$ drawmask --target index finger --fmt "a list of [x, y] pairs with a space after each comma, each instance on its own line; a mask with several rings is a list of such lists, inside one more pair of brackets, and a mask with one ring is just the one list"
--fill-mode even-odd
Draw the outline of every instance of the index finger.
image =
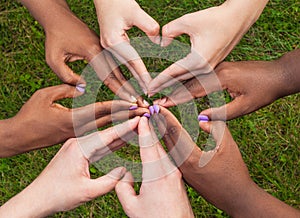
[[148, 92], [150, 96], [152, 96], [158, 92], [176, 83], [177, 82], [184, 81], [197, 76], [201, 74], [208, 73], [212, 70], [211, 68], [207, 63], [207, 61], [202, 58], [197, 52], [193, 51], [188, 55], [188, 56], [174, 63], [167, 68], [162, 72], [155, 78], [153, 79], [149, 86], [149, 90]]
[[119, 44], [112, 47], [106, 48], [110, 51], [111, 51], [122, 64], [126, 65], [140, 85], [142, 89], [145, 94], [147, 93], [147, 88], [152, 79], [144, 63], [135, 49], [131, 46], [129, 42], [125, 41], [123, 41], [123, 42]]
[[78, 144], [83, 154], [90, 162], [94, 162], [112, 152], [110, 148], [109, 147], [110, 144], [128, 134], [128, 133], [133, 132], [136, 128], [140, 119], [140, 117], [135, 117], [135, 118], [115, 126], [102, 131], [93, 133], [89, 135], [79, 138], [78, 139]]
[[176, 165], [180, 167], [188, 158], [192, 153], [194, 148], [197, 147], [190, 136], [171, 112], [164, 108], [160, 107], [161, 109], [159, 114], [154, 114], [153, 116], [158, 127], [160, 134], [161, 134], [170, 154], [173, 158], [176, 163]]

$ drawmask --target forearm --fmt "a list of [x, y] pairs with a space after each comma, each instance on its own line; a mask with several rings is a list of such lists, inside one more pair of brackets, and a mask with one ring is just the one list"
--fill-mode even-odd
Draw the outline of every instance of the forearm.
[[268, 2], [268, 0], [242, 0], [244, 1], [238, 0], [228, 0], [223, 4], [226, 6], [230, 8], [231, 13], [235, 16], [236, 20], [243, 23], [247, 29], [252, 25], [255, 23], [255, 22], [259, 17], [263, 11], [265, 7]]
[[14, 118], [9, 118], [11, 119], [1, 120], [0, 123], [0, 158], [12, 156], [16, 154], [21, 153], [19, 149], [15, 145], [19, 143], [16, 139], [16, 135], [21, 133], [19, 133], [16, 129], [16, 126], [14, 122]]
[[240, 197], [236, 200], [237, 204], [231, 206], [224, 209], [227, 213], [233, 217], [241, 217], [245, 218], [250, 217], [248, 218], [257, 217], [271, 217], [275, 218], [288, 217], [299, 217], [300, 213], [299, 211], [293, 208], [281, 201], [269, 194], [262, 189], [258, 187], [255, 183], [247, 187], [243, 188], [248, 190], [242, 191]]
[[55, 27], [60, 20], [62, 15], [68, 13], [72, 13], [70, 10], [68, 5], [65, 0], [20, 0], [20, 1], [30, 12], [35, 19], [43, 26], [45, 30], [49, 28]]
[[47, 194], [45, 193], [46, 187], [36, 188], [32, 184], [27, 187], [21, 192], [12, 198], [0, 207], [0, 217], [5, 218], [9, 218], [13, 217], [15, 218], [30, 217], [35, 218], [48, 216], [54, 213], [53, 209], [51, 209], [51, 199], [47, 199]]
[[282, 73], [281, 77], [277, 78], [282, 81], [281, 82], [282, 86], [280, 90], [279, 97], [282, 97], [300, 92], [300, 48], [285, 54], [281, 58], [276, 61], [280, 67], [280, 69]]

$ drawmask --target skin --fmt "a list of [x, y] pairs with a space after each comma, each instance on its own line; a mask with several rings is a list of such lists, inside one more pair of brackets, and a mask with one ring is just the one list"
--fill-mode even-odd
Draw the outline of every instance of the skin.
[[174, 38], [183, 34], [186, 34], [190, 36], [191, 46], [191, 53], [185, 58], [174, 63], [162, 72], [150, 83], [148, 95], [152, 96], [162, 90], [178, 82], [187, 80], [201, 74], [205, 74], [211, 72], [215, 67], [219, 63], [227, 56], [261, 14], [268, 1], [266, 0], [247, 0], [243, 1], [237, 0], [227, 0], [226, 2], [219, 6], [206, 9], [193, 13], [185, 15], [165, 25], [162, 29], [162, 46], [168, 46]]
[[230, 103], [217, 108], [208, 109], [201, 112], [202, 115], [207, 115], [212, 120], [230, 120], [250, 113], [272, 103], [279, 98], [300, 92], [300, 64], [299, 60], [300, 56], [300, 48], [284, 55], [280, 59], [273, 61], [255, 61], [229, 62], [222, 63], [216, 68], [215, 72], [207, 75], [202, 75], [187, 82], [182, 86], [176, 90], [166, 98], [154, 102], [165, 107], [169, 107], [189, 101], [195, 98], [203, 97], [216, 91], [225, 90], [230, 94], [233, 99]]
[[[211, 133], [216, 143], [216, 147], [214, 151], [209, 152], [201, 151], [171, 112], [161, 106], [161, 114], [155, 114], [154, 118], [158, 126], [160, 132], [164, 132], [163, 139], [174, 160], [182, 173], [185, 180], [191, 186], [202, 196], [208, 201], [224, 211], [233, 217], [299, 217], [300, 213], [299, 211], [287, 205], [266, 192], [257, 186], [250, 177], [249, 173], [240, 153], [238, 147], [225, 124], [221, 121], [213, 122], [200, 122], [200, 127], [206, 132]], [[183, 157], [187, 150], [192, 152], [187, 157]], [[203, 160], [207, 160], [207, 156], [209, 160], [203, 166]]]
[[186, 192], [180, 171], [173, 165], [160, 143], [154, 131], [147, 118], [143, 117], [140, 120], [138, 127], [140, 152], [143, 168], [142, 175], [143, 179], [141, 187], [139, 191], [139, 195], [137, 195], [133, 187], [134, 180], [130, 172], [127, 172], [125, 176], [118, 183], [115, 188], [116, 192], [126, 214], [130, 217], [194, 217]]
[[[45, 217], [57, 212], [70, 210], [78, 206], [99, 196], [101, 196], [114, 189], [115, 186], [122, 177], [126, 173], [126, 169], [122, 167], [114, 169], [108, 174], [95, 179], [90, 179], [89, 167], [90, 159], [96, 156], [100, 159], [109, 153], [121, 147], [125, 144], [120, 137], [132, 133], [137, 127], [140, 118], [138, 117], [100, 132], [93, 134], [91, 138], [87, 138], [71, 139], [66, 142], [44, 170], [32, 183], [21, 192], [12, 198], [2, 206], [0, 208], [0, 216], [5, 218], [16, 217]], [[94, 146], [93, 150], [96, 151], [87, 156], [82, 151], [85, 146], [89, 146], [92, 141]], [[106, 143], [97, 143], [100, 136]]]
[[75, 87], [65, 84], [63, 85], [55, 86], [39, 90], [25, 103], [17, 115], [9, 119], [0, 121], [0, 138], [2, 139], [0, 143], [0, 157], [7, 157], [33, 150], [42, 148], [60, 143], [72, 137], [79, 136], [89, 131], [105, 126], [114, 121], [120, 121], [137, 116], [141, 115], [149, 111], [145, 108], [138, 108], [135, 110], [128, 111], [132, 104], [123, 100], [115, 101], [99, 102], [78, 108], [70, 109], [54, 102], [61, 99], [74, 97], [82, 95]]
[[94, 69], [100, 79], [116, 94], [121, 98], [130, 102], [134, 101], [132, 97], [133, 95], [141, 105], [143, 105], [142, 100], [131, 86], [126, 80], [108, 52], [104, 52], [99, 42], [99, 38], [96, 33], [92, 30], [71, 11], [65, 0], [58, 0], [54, 1], [50, 0], [21, 0], [21, 2], [30, 12], [43, 27], [46, 35], [45, 47], [46, 53], [46, 61], [51, 68], [64, 83], [74, 85], [81, 84], [84, 88], [86, 85], [86, 81], [72, 70], [66, 63], [81, 60], [87, 60]]
[[137, 80], [144, 92], [146, 94], [148, 86], [152, 79], [139, 55], [136, 51], [130, 44], [129, 38], [126, 32], [128, 30], [135, 26], [142, 30], [149, 38], [153, 43], [160, 44], [160, 35], [159, 37], [160, 28], [159, 24], [144, 11], [140, 7], [134, 0], [93, 0], [96, 8], [100, 30], [100, 37], [101, 45], [106, 49], [107, 49], [115, 55], [119, 61], [127, 66]]

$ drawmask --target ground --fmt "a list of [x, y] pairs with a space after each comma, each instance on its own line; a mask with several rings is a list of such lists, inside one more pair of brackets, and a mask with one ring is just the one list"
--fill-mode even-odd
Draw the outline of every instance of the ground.
[[[243, 158], [249, 169], [251, 176], [257, 184], [269, 193], [292, 206], [300, 209], [300, 158], [299, 140], [300, 118], [299, 114], [300, 108], [300, 94], [282, 98], [269, 106], [247, 116], [228, 122], [231, 131], [240, 148]], [[40, 25], [33, 19], [25, 8], [15, 1], [0, 0], [0, 41], [1, 49], [0, 58], [1, 62], [0, 69], [0, 119], [6, 119], [15, 115], [21, 107], [35, 91], [41, 88], [60, 84], [61, 82], [45, 63], [44, 53], [44, 34]], [[264, 11], [260, 18], [226, 59], [228, 61], [253, 60], [274, 60], [286, 52], [300, 47], [300, 24], [299, 20], [300, 4], [298, 0], [283, 1], [279, 0], [271, 0]], [[53, 147], [13, 157], [0, 160], [0, 205], [27, 186], [43, 169], [62, 145], [58, 145]], [[219, 4], [223, 2], [219, 0], [200, 1], [196, 0], [180, 0], [176, 1], [162, 0], [138, 0], [141, 7], [162, 25], [182, 15]], [[54, 215], [53, 217], [121, 217], [125, 216], [114, 192], [83, 205], [72, 211]], [[204, 200], [191, 188], [187, 186], [189, 197], [196, 217], [227, 217], [227, 215]], [[93, 1], [83, 0], [68, 0], [70, 6], [74, 12], [99, 34], [99, 31]], [[145, 62], [149, 71], [158, 72], [165, 68], [168, 63], [146, 57]], [[139, 161], [138, 151], [134, 148], [129, 148], [118, 153], [122, 156], [131, 156], [135, 161]], [[113, 94], [105, 87], [101, 87], [102, 95], [98, 96], [98, 100], [107, 100], [113, 98]], [[81, 63], [72, 64], [73, 69], [80, 73], [86, 64]], [[136, 29], [129, 31], [131, 37], [144, 35]], [[92, 166], [91, 171], [93, 178], [102, 174]], [[202, 103], [208, 100], [204, 99], [198, 101], [198, 109], [205, 108]], [[68, 107], [72, 106], [72, 100], [60, 102]], [[177, 38], [182, 42], [189, 43], [186, 36]]]

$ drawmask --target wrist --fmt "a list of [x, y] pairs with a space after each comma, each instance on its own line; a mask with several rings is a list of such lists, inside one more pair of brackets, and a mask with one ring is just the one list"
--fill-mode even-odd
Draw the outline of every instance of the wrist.
[[297, 49], [284, 55], [279, 59], [273, 62], [277, 64], [277, 68], [280, 69], [281, 74], [279, 78], [278, 79], [281, 84], [281, 87], [279, 91], [278, 96], [279, 98], [282, 97], [300, 92], [300, 85], [299, 87], [300, 81], [300, 64], [299, 60], [300, 56], [300, 49]]
[[227, 8], [225, 9], [229, 11], [231, 17], [232, 17], [234, 22], [238, 21], [241, 23], [241, 27], [244, 27], [245, 30], [247, 30], [254, 24], [261, 14], [265, 7], [268, 2], [268, 0], [247, 0], [243, 1], [237, 0], [226, 0], [221, 6]]
[[16, 154], [16, 153], [20, 153], [20, 146], [15, 146], [19, 143], [18, 142], [16, 135], [21, 133], [17, 130], [17, 124], [15, 121], [15, 117], [4, 120], [1, 120], [0, 123], [0, 139], [1, 137], [0, 146], [0, 158], [12, 156]]

